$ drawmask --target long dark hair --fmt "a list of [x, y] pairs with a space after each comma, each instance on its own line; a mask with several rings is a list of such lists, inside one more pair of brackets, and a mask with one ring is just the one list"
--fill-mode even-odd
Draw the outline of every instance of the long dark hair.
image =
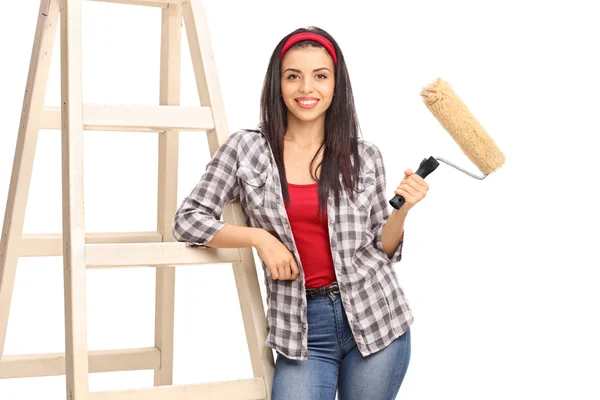
[[[334, 96], [325, 116], [324, 140], [310, 163], [311, 176], [313, 170], [312, 166], [320, 150], [324, 147], [324, 153], [322, 158], [320, 179], [312, 177], [319, 182], [319, 213], [321, 217], [330, 191], [333, 190], [336, 206], [339, 206], [339, 198], [341, 187], [339, 177], [341, 172], [344, 186], [353, 194], [360, 172], [360, 163], [358, 151], [358, 141], [359, 127], [350, 80], [344, 57], [336, 41], [323, 29], [312, 27], [298, 29], [285, 36], [276, 47], [270, 59], [261, 95], [259, 127], [270, 143], [279, 172], [282, 191], [286, 204], [290, 201], [283, 157], [284, 136], [287, 128], [287, 108], [281, 96], [281, 66], [280, 53], [287, 39], [296, 33], [311, 32], [322, 35], [332, 43], [337, 54], [338, 64], [335, 73]], [[324, 47], [315, 41], [304, 41], [295, 44], [291, 49], [307, 47]], [[349, 162], [353, 156], [354, 166]]]

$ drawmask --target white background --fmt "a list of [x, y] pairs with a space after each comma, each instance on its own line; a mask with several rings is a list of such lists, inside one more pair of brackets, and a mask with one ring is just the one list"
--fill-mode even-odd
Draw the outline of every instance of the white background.
[[[600, 354], [598, 224], [599, 125], [597, 116], [600, 102], [597, 7], [594, 1], [420, 1], [416, 2], [278, 1], [205, 1], [205, 5], [230, 131], [258, 123], [259, 97], [269, 56], [280, 39], [298, 27], [314, 25], [327, 29], [339, 43], [347, 61], [364, 138], [375, 142], [383, 152], [390, 199], [406, 168], [416, 169], [423, 157], [442, 156], [474, 172], [478, 172], [422, 103], [419, 90], [438, 76], [448, 81], [506, 154], [506, 165], [481, 182], [443, 164], [428, 178], [429, 195], [409, 213], [403, 259], [395, 268], [414, 312], [412, 357], [399, 399], [599, 399]], [[177, 269], [174, 384], [250, 378], [252, 374], [232, 271], [228, 264]], [[154, 8], [87, 2], [83, 5], [83, 100], [90, 103], [159, 104], [160, 11]], [[85, 132], [85, 196], [87, 232], [155, 230], [157, 155], [157, 133]], [[88, 271], [89, 350], [153, 346], [154, 269]], [[19, 261], [5, 348], [5, 354], [60, 352], [65, 349], [61, 258], [24, 258]], [[6, 204], [16, 140], [39, 3], [29, 0], [5, 6], [0, 31], [2, 58], [0, 66], [0, 204]], [[60, 131], [41, 131], [25, 221], [25, 233], [61, 231]], [[182, 132], [178, 202], [192, 190], [209, 160], [204, 133]], [[64, 376], [0, 380], [0, 399], [64, 399]], [[152, 371], [90, 374], [91, 391], [152, 386]], [[181, 104], [199, 104], [184, 33]], [[59, 42], [56, 42], [45, 105], [60, 105]], [[259, 281], [264, 295], [263, 276], [260, 270]]]

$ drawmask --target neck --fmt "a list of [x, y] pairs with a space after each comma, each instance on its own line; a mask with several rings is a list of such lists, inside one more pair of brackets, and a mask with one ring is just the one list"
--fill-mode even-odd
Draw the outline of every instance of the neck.
[[324, 138], [324, 114], [323, 116], [312, 121], [301, 121], [295, 118], [289, 118], [292, 116], [288, 116], [288, 124], [286, 132], [284, 136], [284, 140], [288, 140], [296, 144], [301, 147], [311, 147], [321, 144]]

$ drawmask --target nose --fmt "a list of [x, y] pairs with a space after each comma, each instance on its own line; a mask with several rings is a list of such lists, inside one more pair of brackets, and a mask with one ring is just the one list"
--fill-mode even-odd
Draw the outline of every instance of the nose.
[[300, 89], [302, 93], [308, 93], [312, 92], [313, 86], [313, 82], [311, 78], [305, 78], [304, 80], [303, 78], [302, 84]]

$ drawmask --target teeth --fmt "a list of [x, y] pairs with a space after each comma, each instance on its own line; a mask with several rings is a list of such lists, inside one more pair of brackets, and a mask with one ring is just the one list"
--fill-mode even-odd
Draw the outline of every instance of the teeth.
[[305, 105], [309, 105], [316, 104], [317, 100], [311, 100], [309, 101], [299, 101], [299, 103]]

